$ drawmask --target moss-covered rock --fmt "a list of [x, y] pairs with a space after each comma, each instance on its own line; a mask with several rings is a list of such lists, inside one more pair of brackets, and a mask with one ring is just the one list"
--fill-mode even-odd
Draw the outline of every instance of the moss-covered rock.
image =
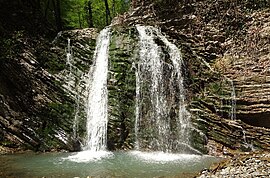
[[[95, 29], [86, 29], [81, 31], [74, 31], [64, 32], [52, 43], [42, 38], [38, 40], [33, 37], [32, 39], [23, 33], [18, 34], [13, 37], [8, 39], [2, 47], [7, 48], [11, 45], [18, 46], [17, 51], [8, 51], [1, 57], [0, 64], [1, 72], [0, 81], [0, 109], [0, 133], [1, 135], [0, 144], [7, 147], [15, 147], [43, 151], [61, 149], [74, 150], [71, 140], [76, 140], [74, 132], [74, 120], [75, 114], [83, 124], [85, 117], [83, 112], [77, 113], [77, 109], [84, 110], [82, 102], [77, 101], [77, 96], [85, 91], [82, 79], [84, 73], [88, 73], [95, 47], [95, 40], [97, 33]], [[67, 38], [70, 38], [72, 42], [71, 47], [72, 48], [73, 62], [72, 71], [70, 71], [70, 66], [66, 65], [66, 58]], [[77, 132], [81, 137], [85, 132], [85, 127], [80, 127]], [[71, 80], [75, 82], [70, 84]]]
[[135, 28], [121, 28], [113, 28], [109, 50], [109, 77], [108, 81], [109, 99], [108, 103], [109, 107], [108, 140], [108, 147], [110, 150], [121, 149], [129, 149], [133, 148], [134, 139], [135, 111], [136, 80], [135, 71], [135, 65], [137, 58], [138, 47], [137, 42], [138, 41]]

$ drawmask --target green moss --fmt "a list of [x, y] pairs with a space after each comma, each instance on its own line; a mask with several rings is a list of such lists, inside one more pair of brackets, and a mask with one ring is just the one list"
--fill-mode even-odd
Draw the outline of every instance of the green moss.
[[136, 62], [135, 61], [133, 56], [135, 52], [136, 46], [135, 39], [130, 36], [131, 32], [129, 31], [132, 29], [120, 29], [120, 31], [113, 30], [110, 44], [109, 67], [110, 72], [109, 79], [112, 83], [109, 82], [109, 87], [108, 85], [109, 93], [109, 113], [108, 136], [108, 145], [109, 149], [113, 150], [118, 149], [129, 149], [133, 147], [134, 138], [134, 134], [135, 110], [136, 81], [135, 74], [132, 63]]
[[202, 133], [204, 132], [199, 132], [199, 130], [192, 130], [191, 132], [191, 136], [192, 140], [191, 141], [192, 147], [196, 149], [205, 154], [207, 153], [207, 148], [204, 146], [207, 144], [206, 140], [206, 136]]
[[67, 102], [62, 103], [54, 102], [50, 102], [39, 114], [40, 122], [39, 126], [36, 131], [36, 132], [41, 140], [40, 150], [49, 150], [53, 148], [61, 147], [65, 147], [65, 144], [55, 136], [60, 132], [63, 131], [66, 133], [72, 133], [73, 116], [74, 110], [73, 103]]

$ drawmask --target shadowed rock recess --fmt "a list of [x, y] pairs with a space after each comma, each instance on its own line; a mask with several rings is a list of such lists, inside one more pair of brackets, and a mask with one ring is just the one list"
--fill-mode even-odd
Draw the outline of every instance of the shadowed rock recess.
[[[180, 49], [183, 57], [182, 67], [186, 100], [193, 124], [190, 131], [192, 147], [204, 153], [215, 155], [230, 154], [233, 150], [250, 151], [255, 149], [270, 150], [270, 81], [269, 44], [270, 12], [266, 5], [254, 6], [248, 1], [239, 2], [215, 1], [205, 0], [197, 2], [173, 1], [138, 1], [130, 11], [114, 19], [112, 25], [109, 50], [108, 103], [109, 122], [108, 123], [107, 146], [109, 150], [126, 150], [133, 149], [135, 145], [135, 127], [136, 67], [136, 63], [139, 59], [138, 33], [134, 25], [139, 24], [157, 26], [165, 36]], [[12, 46], [16, 46], [16, 52], [6, 50], [0, 58], [0, 145], [7, 148], [19, 148], [37, 150], [43, 150], [64, 149], [72, 151], [80, 150], [84, 141], [86, 116], [85, 115], [86, 81], [92, 62], [96, 38], [98, 34], [97, 29], [84, 29], [60, 32], [53, 42], [43, 39], [29, 39], [30, 37], [19, 32], [11, 37]]]
[[[26, 35], [22, 34], [13, 42], [19, 49], [16, 54], [1, 56], [0, 74], [0, 93], [1, 99], [0, 106], [0, 123], [1, 145], [8, 148], [19, 149], [30, 149], [38, 151], [42, 151], [60, 149], [74, 150], [76, 146], [74, 142], [73, 121], [76, 114], [75, 110], [82, 107], [78, 104], [76, 97], [79, 92], [83, 92], [79, 78], [84, 71], [89, 70], [93, 53], [95, 46], [96, 31], [91, 29], [63, 32], [58, 34], [57, 38], [52, 42], [46, 42], [45, 40], [29, 39]], [[67, 39], [72, 38], [77, 41], [72, 41], [72, 60], [70, 65], [66, 63]], [[80, 133], [83, 133], [84, 127], [80, 127]], [[79, 118], [83, 118], [83, 114], [79, 114]]]

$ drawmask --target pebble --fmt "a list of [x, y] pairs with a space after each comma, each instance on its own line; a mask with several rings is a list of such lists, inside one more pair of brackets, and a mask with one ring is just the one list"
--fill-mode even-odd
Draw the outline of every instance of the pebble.
[[201, 178], [228, 178], [235, 177], [233, 178], [240, 177], [238, 178], [247, 177], [269, 177], [270, 171], [270, 160], [265, 160], [265, 158], [270, 157], [270, 153], [268, 154], [264, 154], [248, 155], [241, 156], [235, 159], [231, 159], [231, 161], [229, 161], [216, 170], [215, 171], [207, 170], [202, 172], [200, 176], [197, 177]]

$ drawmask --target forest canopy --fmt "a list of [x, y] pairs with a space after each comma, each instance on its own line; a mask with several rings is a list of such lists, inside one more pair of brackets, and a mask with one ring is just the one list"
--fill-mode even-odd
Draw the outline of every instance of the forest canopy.
[[126, 12], [129, 8], [130, 4], [130, 0], [10, 0], [8, 1], [4, 0], [0, 0], [0, 8], [1, 12], [0, 17], [0, 32], [11, 31], [23, 30], [35, 32], [56, 31], [71, 29], [93, 27], [98, 28], [102, 28], [107, 25], [109, 25], [112, 19], [119, 14]]
[[[73, 28], [96, 27], [101, 28], [107, 25], [109, 25], [112, 18], [119, 14], [121, 14], [128, 10], [130, 4], [129, 0], [62, 0], [61, 3], [63, 22], [65, 26], [66, 27]], [[43, 0], [46, 1], [51, 1], [49, 0]]]

